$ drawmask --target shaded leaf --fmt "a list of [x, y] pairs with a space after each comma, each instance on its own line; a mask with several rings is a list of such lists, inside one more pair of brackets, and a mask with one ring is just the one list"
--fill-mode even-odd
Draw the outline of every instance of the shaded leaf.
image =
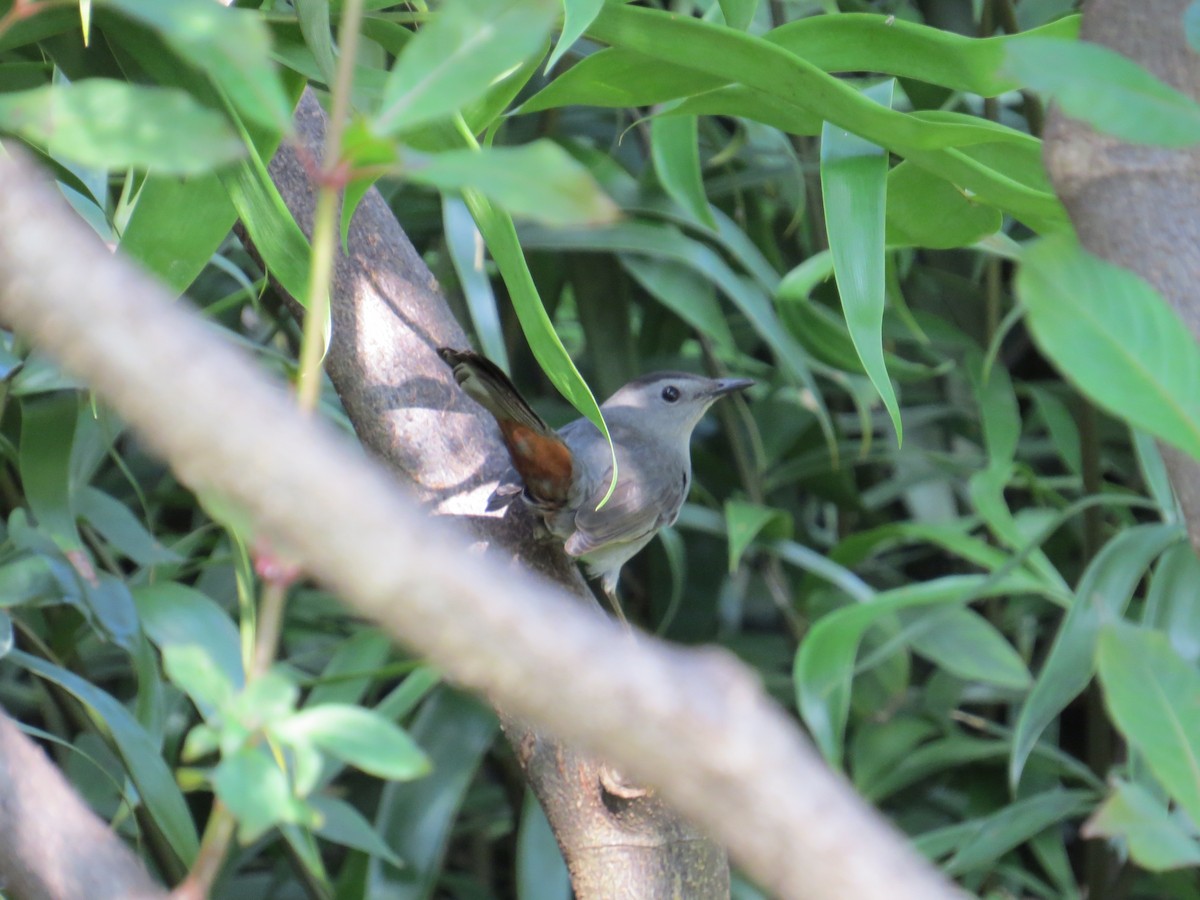
[[1200, 349], [1181, 319], [1148, 283], [1129, 271], [1084, 252], [1073, 236], [1062, 234], [1040, 240], [1025, 250], [1016, 283], [1020, 298], [1027, 310], [1027, 322], [1040, 348], [1079, 390], [1105, 409], [1200, 459], [1200, 397], [1194, 386], [1200, 383]]

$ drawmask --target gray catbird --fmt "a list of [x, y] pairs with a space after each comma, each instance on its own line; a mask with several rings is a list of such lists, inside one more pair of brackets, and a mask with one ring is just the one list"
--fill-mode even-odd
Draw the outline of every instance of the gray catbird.
[[438, 355], [452, 368], [459, 386], [496, 418], [521, 486], [503, 482], [492, 496], [491, 509], [505, 505], [518, 494], [541, 515], [551, 533], [563, 540], [566, 553], [581, 560], [616, 606], [615, 590], [622, 566], [648, 543], [662, 527], [675, 522], [691, 484], [690, 438], [695, 427], [714, 400], [753, 385], [748, 379], [713, 379], [682, 372], [658, 372], [636, 379], [621, 388], [601, 406], [618, 461], [618, 480], [612, 495], [598, 510], [612, 479], [612, 455], [600, 431], [586, 418], [577, 419], [555, 432], [533, 411], [500, 368], [474, 352], [439, 348]]

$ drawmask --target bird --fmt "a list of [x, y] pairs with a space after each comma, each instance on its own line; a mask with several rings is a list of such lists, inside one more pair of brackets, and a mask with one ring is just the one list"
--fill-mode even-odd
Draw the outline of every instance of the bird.
[[[639, 377], [622, 386], [600, 406], [612, 440], [612, 451], [600, 430], [589, 419], [580, 417], [555, 432], [530, 406], [503, 371], [487, 358], [472, 351], [441, 347], [436, 353], [450, 367], [459, 386], [496, 419], [514, 471], [501, 481], [488, 503], [489, 510], [505, 507], [518, 496], [540, 516], [548, 531], [563, 542], [565, 552], [582, 563], [587, 574], [596, 580], [620, 618], [625, 619], [616, 594], [621, 568], [663, 529], [675, 522], [693, 481], [689, 441], [696, 426], [715, 400], [751, 387], [755, 382], [744, 378], [715, 379], [681, 371], [660, 371]], [[614, 450], [618, 475], [611, 496], [604, 502], [612, 481]]]

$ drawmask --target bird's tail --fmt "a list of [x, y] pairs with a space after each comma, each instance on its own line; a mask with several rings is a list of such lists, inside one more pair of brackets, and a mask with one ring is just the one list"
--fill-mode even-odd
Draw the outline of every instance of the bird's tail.
[[568, 499], [573, 469], [572, 454], [564, 442], [527, 403], [507, 376], [491, 361], [473, 352], [439, 347], [437, 354], [453, 371], [456, 381], [469, 396], [482, 406], [496, 419], [513, 464], [532, 498], [537, 504], [550, 507], [559, 507]]

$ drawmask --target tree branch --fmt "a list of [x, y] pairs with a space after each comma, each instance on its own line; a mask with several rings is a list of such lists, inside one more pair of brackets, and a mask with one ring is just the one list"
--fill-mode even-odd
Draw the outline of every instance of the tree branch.
[[85, 804], [42, 750], [20, 731], [11, 719], [0, 709], [0, 870], [5, 894], [24, 900], [61, 900], [65, 898], [94, 898], [98, 900], [151, 900], [168, 896], [165, 891], [154, 883], [138, 859]]

